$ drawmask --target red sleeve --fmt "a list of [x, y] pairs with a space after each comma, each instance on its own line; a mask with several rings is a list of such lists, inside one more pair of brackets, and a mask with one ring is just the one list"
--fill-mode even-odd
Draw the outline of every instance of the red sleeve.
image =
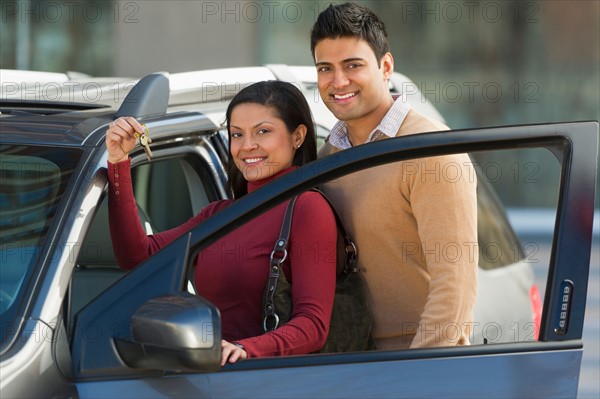
[[323, 346], [328, 335], [336, 281], [336, 246], [337, 230], [334, 217], [330, 207], [320, 194], [313, 192], [307, 192], [300, 196], [295, 207], [288, 251], [291, 262], [291, 270], [284, 270], [286, 277], [291, 275], [293, 312], [291, 320], [276, 330], [259, 336], [237, 341], [244, 347], [249, 357], [302, 354], [314, 352]]
[[157, 234], [148, 236], [142, 226], [139, 217], [136, 201], [134, 197], [130, 169], [130, 159], [114, 164], [108, 162], [109, 196], [109, 220], [110, 232], [116, 259], [120, 268], [128, 270], [133, 268], [159, 250], [198, 224], [216, 211], [224, 207], [228, 201], [220, 201], [211, 204], [205, 208], [198, 214], [179, 227]]

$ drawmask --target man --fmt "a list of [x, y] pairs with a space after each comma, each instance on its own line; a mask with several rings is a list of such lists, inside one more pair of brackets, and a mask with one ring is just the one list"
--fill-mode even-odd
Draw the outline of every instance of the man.
[[[466, 153], [405, 161], [373, 168], [330, 182], [323, 188], [339, 209], [345, 224], [358, 245], [361, 271], [367, 283], [374, 322], [373, 335], [378, 349], [396, 349], [469, 344], [477, 284], [477, 214], [476, 181], [470, 161]], [[447, 130], [447, 127], [412, 110], [402, 95], [396, 98], [390, 94], [388, 82], [394, 68], [394, 60], [389, 50], [385, 26], [373, 12], [360, 5], [346, 3], [331, 6], [320, 14], [311, 31], [311, 49], [317, 70], [320, 95], [329, 109], [339, 120], [319, 153], [320, 157], [369, 142], [421, 132]]]

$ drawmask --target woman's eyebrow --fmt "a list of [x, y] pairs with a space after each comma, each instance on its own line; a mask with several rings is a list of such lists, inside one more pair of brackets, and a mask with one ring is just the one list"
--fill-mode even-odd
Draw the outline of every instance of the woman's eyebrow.
[[[263, 121], [259, 122], [251, 127], [254, 128], [255, 128], [261, 125], [266, 123], [268, 124], [272, 124], [272, 122], [268, 121]], [[236, 125], [230, 125], [231, 128], [242, 129], [242, 128]]]

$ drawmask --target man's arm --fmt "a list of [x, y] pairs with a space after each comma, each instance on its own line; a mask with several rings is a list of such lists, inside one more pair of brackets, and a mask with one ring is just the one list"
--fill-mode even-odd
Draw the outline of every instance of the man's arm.
[[476, 176], [469, 158], [466, 154], [419, 159], [420, 171], [419, 178], [414, 180], [410, 198], [429, 275], [429, 292], [416, 335], [411, 344], [411, 348], [467, 344], [473, 320], [473, 310], [477, 293], [477, 270], [478, 264]]

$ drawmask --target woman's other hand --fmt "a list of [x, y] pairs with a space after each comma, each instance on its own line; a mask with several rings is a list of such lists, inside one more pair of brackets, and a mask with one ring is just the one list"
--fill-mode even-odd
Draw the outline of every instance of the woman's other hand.
[[135, 147], [136, 143], [135, 132], [141, 133], [145, 132], [143, 127], [134, 117], [121, 117], [110, 123], [106, 133], [106, 145], [108, 152], [108, 161], [114, 164], [120, 162], [127, 160], [129, 152]]
[[236, 345], [225, 340], [222, 340], [222, 355], [221, 366], [223, 367], [227, 362], [234, 363], [241, 359], [247, 359], [247, 354], [243, 347]]

